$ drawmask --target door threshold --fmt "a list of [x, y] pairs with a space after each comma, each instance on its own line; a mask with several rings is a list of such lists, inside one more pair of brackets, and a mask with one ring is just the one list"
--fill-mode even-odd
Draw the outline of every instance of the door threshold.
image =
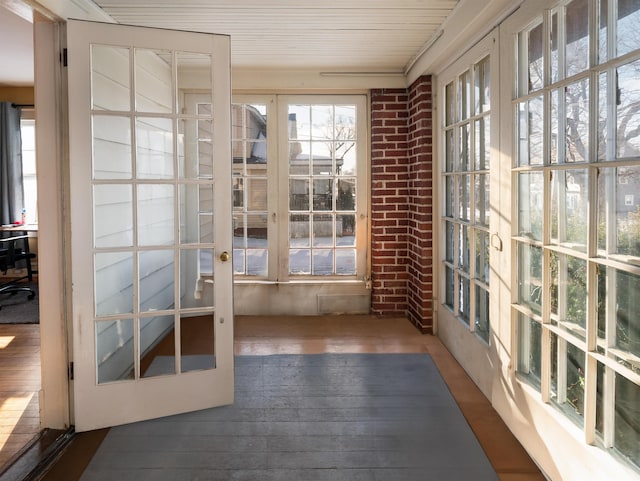
[[63, 430], [45, 429], [24, 448], [15, 457], [0, 474], [0, 481], [28, 481], [38, 479], [57, 458], [75, 434], [72, 427], [67, 430]]

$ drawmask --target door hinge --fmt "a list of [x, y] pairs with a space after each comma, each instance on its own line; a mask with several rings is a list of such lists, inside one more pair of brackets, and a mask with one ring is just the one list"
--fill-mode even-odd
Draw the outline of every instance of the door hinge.
[[61, 60], [63, 67], [67, 67], [68, 65], [68, 52], [67, 48], [63, 48], [61, 55]]
[[68, 366], [68, 379], [70, 380], [74, 380], [74, 363], [75, 362], [71, 361]]

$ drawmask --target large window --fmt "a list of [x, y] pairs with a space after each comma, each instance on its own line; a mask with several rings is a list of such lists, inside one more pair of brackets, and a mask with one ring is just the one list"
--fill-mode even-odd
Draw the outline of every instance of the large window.
[[520, 32], [517, 38], [518, 91], [512, 107], [517, 128], [517, 153], [513, 170], [516, 209], [513, 241], [517, 262], [517, 285], [513, 307], [517, 332], [518, 374], [540, 392], [541, 399], [552, 404], [584, 430], [586, 442], [603, 444], [640, 466], [640, 198], [640, 64], [640, 0], [575, 0], [563, 2]]
[[489, 283], [490, 261], [489, 257], [490, 235], [489, 229], [490, 215], [490, 103], [491, 97], [489, 56], [475, 62], [445, 85], [443, 94], [444, 104], [444, 140], [443, 184], [444, 188], [443, 228], [445, 245], [443, 262], [445, 286], [444, 293], [444, 304], [485, 342], [489, 342]]
[[35, 121], [33, 118], [34, 110], [23, 110], [20, 125], [21, 130], [22, 150], [23, 186], [24, 196], [25, 222], [28, 224], [37, 224], [37, 181], [36, 166], [35, 143]]
[[297, 96], [255, 97], [237, 97], [233, 107], [234, 265], [236, 279], [253, 280], [288, 281], [309, 278], [329, 280], [364, 279], [366, 272], [367, 201], [366, 146], [366, 98], [362, 96]]

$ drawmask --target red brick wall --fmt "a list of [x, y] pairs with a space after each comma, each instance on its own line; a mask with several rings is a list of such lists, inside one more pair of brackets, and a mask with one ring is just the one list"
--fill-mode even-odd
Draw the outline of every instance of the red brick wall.
[[372, 182], [371, 186], [372, 278], [372, 313], [380, 315], [407, 315], [416, 326], [425, 332], [430, 332], [432, 325], [432, 183], [432, 130], [431, 77], [421, 77], [408, 89], [376, 89], [371, 92], [371, 144]]

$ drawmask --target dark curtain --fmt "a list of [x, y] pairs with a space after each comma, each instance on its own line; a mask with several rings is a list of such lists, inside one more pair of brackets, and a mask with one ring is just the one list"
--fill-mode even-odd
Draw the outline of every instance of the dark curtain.
[[22, 165], [20, 122], [20, 108], [14, 106], [9, 102], [0, 102], [0, 225], [10, 224], [21, 220], [22, 210], [24, 206], [23, 178]]

